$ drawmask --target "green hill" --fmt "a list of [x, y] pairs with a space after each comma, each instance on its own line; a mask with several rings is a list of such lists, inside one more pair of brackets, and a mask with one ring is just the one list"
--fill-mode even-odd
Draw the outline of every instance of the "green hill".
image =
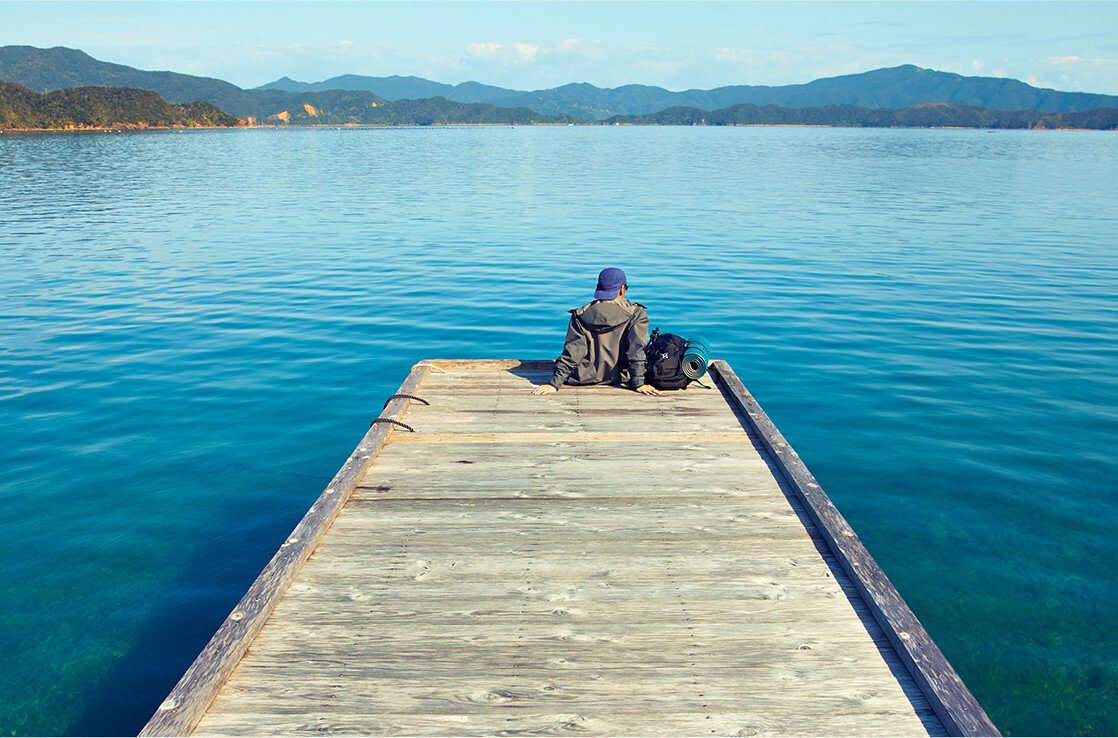
[[[0, 46], [0, 79], [20, 84], [38, 92], [90, 86], [128, 87], [155, 91], [169, 102], [178, 103], [201, 100], [209, 103], [234, 116], [259, 122], [281, 122], [267, 118], [286, 111], [291, 118], [306, 122], [343, 123], [362, 118], [361, 109], [385, 102], [381, 97], [367, 91], [337, 91], [302, 94], [261, 90], [247, 91], [221, 80], [163, 71], [145, 71], [122, 65], [100, 61], [78, 50], [61, 47], [42, 49], [29, 46]], [[310, 115], [304, 107], [307, 103], [319, 112], [318, 116]]]
[[279, 91], [254, 91], [254, 103], [250, 113], [244, 117], [251, 122], [259, 124], [329, 124], [368, 123], [377, 108], [386, 103], [383, 99], [367, 91], [353, 91], [334, 90], [323, 92], [290, 93]]
[[512, 125], [547, 124], [587, 124], [585, 119], [569, 115], [542, 115], [526, 108], [506, 108], [484, 103], [458, 103], [441, 97], [419, 100], [400, 100], [386, 103], [372, 112], [370, 123], [401, 125], [493, 124]]
[[996, 110], [966, 105], [933, 103], [894, 109], [839, 105], [810, 108], [790, 108], [773, 105], [762, 106], [743, 104], [712, 111], [676, 106], [654, 114], [637, 116], [615, 116], [603, 122], [607, 124], [652, 125], [806, 125], [860, 127], [947, 127], [1004, 129], [1069, 128], [1107, 130], [1118, 129], [1118, 108], [1106, 108], [1077, 112], [1055, 113], [1037, 110], [1014, 111]]
[[34, 129], [188, 127], [217, 126], [235, 126], [240, 122], [207, 102], [169, 103], [152, 91], [128, 88], [83, 87], [40, 94], [18, 84], [0, 82], [0, 129], [30, 128]]
[[14, 82], [41, 93], [70, 88], [92, 86], [127, 87], [157, 91], [166, 101], [180, 103], [201, 100], [210, 103], [233, 115], [244, 117], [244, 110], [254, 105], [253, 95], [230, 83], [216, 79], [165, 71], [149, 72], [122, 65], [100, 61], [79, 50], [62, 47], [44, 49], [28, 46], [0, 46], [0, 80]]
[[509, 125], [587, 123], [584, 119], [567, 115], [553, 116], [541, 115], [525, 108], [500, 108], [489, 104], [475, 103], [471, 104], [454, 102], [441, 97], [418, 100], [400, 100], [388, 102], [366, 91], [331, 90], [323, 92], [292, 93], [274, 92], [271, 98], [262, 95], [260, 106], [262, 117], [249, 119], [251, 123], [290, 125], [325, 124], [436, 125], [461, 124], [505, 124]]

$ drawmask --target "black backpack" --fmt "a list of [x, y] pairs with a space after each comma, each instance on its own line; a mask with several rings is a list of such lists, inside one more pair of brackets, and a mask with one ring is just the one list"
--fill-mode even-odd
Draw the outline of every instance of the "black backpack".
[[676, 390], [685, 388], [691, 381], [683, 373], [683, 358], [688, 342], [680, 336], [667, 333], [661, 334], [658, 328], [653, 331], [645, 350], [647, 363], [645, 382], [660, 390]]

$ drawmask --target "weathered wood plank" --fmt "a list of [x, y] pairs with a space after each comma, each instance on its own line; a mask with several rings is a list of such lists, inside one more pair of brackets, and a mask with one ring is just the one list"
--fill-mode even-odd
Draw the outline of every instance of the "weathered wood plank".
[[282, 605], [284, 617], [297, 618], [301, 612], [332, 613], [331, 618], [348, 622], [381, 616], [452, 621], [464, 616], [506, 617], [513, 622], [530, 618], [549, 623], [593, 623], [613, 621], [635, 626], [654, 623], [673, 623], [716, 620], [732, 628], [759, 622], [819, 622], [844, 618], [854, 623], [866, 609], [850, 602], [848, 583], [825, 577], [806, 577], [789, 580], [740, 577], [719, 586], [689, 583], [686, 573], [662, 582], [651, 580], [629, 582], [591, 577], [576, 583], [552, 580], [529, 572], [521, 580], [465, 581], [449, 587], [445, 581], [371, 575], [364, 579], [327, 570], [297, 582]]
[[370, 715], [273, 716], [251, 713], [210, 715], [200, 728], [199, 735], [318, 734], [366, 735], [462, 736], [582, 734], [604, 736], [651, 736], [706, 735], [729, 736], [756, 735], [828, 736], [839, 735], [880, 736], [910, 735], [927, 730], [935, 736], [938, 723], [925, 726], [926, 716], [914, 713], [910, 715], [852, 713], [804, 713], [772, 713], [762, 710], [732, 713], [628, 712], [621, 710], [585, 715], [578, 712], [541, 713], [510, 710], [485, 721], [473, 715], [440, 715], [420, 714]]
[[[569, 627], [617, 621], [627, 627], [673, 627], [681, 621], [680, 612], [627, 607], [622, 600], [614, 607], [599, 606], [595, 611], [565, 603], [532, 602], [526, 605], [515, 599], [462, 599], [440, 604], [428, 598], [402, 602], [387, 601], [387, 593], [358, 590], [354, 592], [311, 592], [296, 600], [281, 613], [286, 620], [312, 626], [326, 618], [359, 630], [371, 623], [406, 623], [410, 626], [474, 624], [489, 627], [507, 627], [511, 621], [521, 625], [563, 625]], [[716, 601], [690, 607], [682, 620], [690, 625], [726, 625], [760, 623], [792, 623], [817, 624], [823, 633], [829, 623], [856, 618], [873, 619], [866, 606], [842, 604], [837, 598], [825, 603], [799, 601], [763, 600], [746, 601], [721, 598]], [[352, 604], [342, 604], [348, 596]]]
[[[434, 521], [449, 519], [459, 520], [464, 516], [479, 521], [513, 519], [601, 522], [604, 517], [653, 522], [670, 515], [677, 520], [724, 522], [744, 521], [756, 517], [771, 517], [773, 509], [791, 512], [792, 506], [774, 483], [770, 488], [771, 495], [765, 500], [744, 500], [733, 497], [699, 496], [699, 490], [691, 488], [687, 497], [610, 495], [572, 500], [516, 500], [514, 505], [508, 501], [449, 497], [445, 499], [422, 501], [398, 501], [377, 497], [351, 500], [353, 514], [378, 514], [386, 516], [401, 516], [420, 511]], [[600, 492], [593, 486], [589, 486], [587, 492]]]
[[734, 622], [724, 622], [711, 619], [688, 620], [680, 614], [686, 606], [673, 602], [675, 620], [652, 623], [629, 623], [622, 618], [573, 623], [519, 622], [506, 629], [495, 629], [484, 624], [465, 620], [440, 624], [388, 622], [354, 628], [351, 622], [275, 619], [264, 627], [251, 649], [290, 650], [304, 647], [314, 650], [319, 639], [330, 641], [370, 642], [380, 646], [397, 646], [403, 651], [418, 647], [448, 646], [437, 650], [457, 651], [459, 646], [472, 642], [487, 648], [518, 647], [525, 641], [543, 641], [560, 644], [575, 643], [581, 647], [599, 642], [632, 648], [662, 641], [660, 648], [672, 649], [697, 640], [705, 648], [736, 649], [739, 638], [750, 648], [756, 648], [758, 643], [775, 638], [778, 646], [795, 649], [807, 644], [826, 650], [838, 644], [845, 648], [855, 643], [864, 646], [888, 640], [876, 624], [867, 629], [857, 618], [849, 617], [849, 610], [833, 609], [832, 619], [825, 621], [761, 621], [743, 617]]
[[[416, 539], [438, 540], [444, 546], [453, 547], [455, 543], [488, 540], [493, 541], [492, 536], [514, 535], [523, 540], [551, 532], [560, 533], [554, 527], [532, 526], [526, 525], [521, 529], [511, 523], [504, 527], [493, 526], [471, 532], [455, 526], [433, 527], [429, 530], [402, 527], [381, 531], [378, 535], [379, 540], [390, 541], [405, 545]], [[718, 531], [708, 532], [697, 527], [690, 529], [663, 530], [659, 533], [656, 540], [663, 544], [683, 547], [713, 542], [729, 545], [741, 539], [741, 533], [733, 531]], [[639, 525], [596, 530], [567, 528], [560, 531], [568, 544], [587, 543], [597, 541], [611, 542], [618, 548], [622, 548], [643, 530]], [[798, 539], [805, 533], [790, 526], [774, 527], [767, 532], [767, 540], [771, 542]], [[368, 536], [366, 528], [353, 528], [347, 520], [337, 525], [339, 536], [354, 532], [362, 536]], [[806, 532], [822, 541], [821, 535], [812, 528]], [[493, 547], [501, 545], [498, 540]], [[510, 550], [506, 544], [503, 550]]]
[[[618, 447], [613, 443], [579, 443], [568, 440], [557, 440], [549, 449], [541, 449], [538, 444], [518, 444], [507, 438], [504, 443], [481, 448], [469, 443], [448, 443], [435, 455], [420, 444], [411, 445], [392, 443], [368, 474], [381, 477], [397, 474], [416, 482], [420, 480], [436, 483], [452, 476], [487, 475], [494, 484], [506, 480], [514, 484], [523, 479], [561, 478], [587, 480], [586, 464], [595, 463], [595, 479], [599, 473], [608, 477], [628, 477], [627, 487], [638, 489], [654, 484], [664, 475], [677, 477], [703, 473], [720, 476], [722, 482], [736, 484], [747, 471], [776, 484], [768, 462], [760, 456], [753, 444], [736, 439], [729, 443], [685, 443], [673, 435], [669, 463], [663, 463], [667, 450], [663, 444], [639, 444], [625, 449], [625, 463], [618, 463]], [[415, 474], [416, 463], [423, 463], [426, 474], [420, 478]], [[689, 486], [700, 488], [707, 478]]]
[[[372, 572], [395, 571], [401, 576], [420, 575], [433, 578], [452, 574], [456, 577], [501, 577], [528, 572], [538, 576], [588, 579], [610, 577], [636, 581], [662, 578], [666, 569], [697, 581], [720, 580], [741, 576], [778, 577], [830, 577], [836, 560], [829, 554], [819, 554], [813, 545], [802, 545], [792, 552], [777, 550], [767, 545], [742, 546], [733, 552], [707, 547], [701, 550], [650, 551], [646, 550], [628, 550], [625, 556], [610, 556], [606, 547], [583, 551], [568, 547], [496, 550], [490, 545], [437, 550], [433, 549], [399, 551], [398, 547], [358, 540], [347, 543], [332, 539], [320, 545], [300, 576], [314, 577], [320, 572], [358, 568], [370, 576]], [[396, 555], [385, 558], [390, 551]]]
[[[404, 444], [485, 444], [508, 443], [557, 445], [563, 443], [575, 443], [599, 445], [608, 443], [629, 445], [642, 443], [663, 442], [663, 432], [619, 431], [584, 431], [576, 429], [539, 431], [477, 432], [446, 432], [430, 433], [421, 428], [416, 428], [417, 433], [399, 436], [398, 442]], [[672, 433], [672, 438], [680, 443], [731, 443], [738, 442], [747, 449], [753, 445], [741, 434], [698, 431]]]
[[[448, 550], [452, 550], [463, 556], [501, 555], [521, 561], [528, 567], [543, 557], [581, 556], [585, 557], [604, 556], [601, 569], [610, 570], [610, 561], [618, 558], [616, 541], [593, 539], [578, 541], [559, 540], [544, 542], [525, 540], [497, 542], [490, 540], [464, 540], [452, 536], [432, 537], [402, 537], [386, 541], [375, 535], [356, 533], [341, 541], [336, 535], [323, 543], [324, 553], [368, 562], [368, 557], [377, 557], [379, 564], [445, 557]], [[737, 540], [730, 550], [724, 541], [699, 540], [688, 542], [686, 547], [677, 546], [674, 541], [658, 540], [630, 541], [626, 543], [626, 553], [635, 558], [646, 557], [684, 555], [699, 555], [721, 558], [736, 557], [759, 560], [772, 556], [798, 559], [818, 554], [818, 547], [825, 545], [821, 537], [815, 539], [805, 536], [778, 540]]]
[[[626, 450], [626, 463], [616, 463], [617, 446], [603, 444], [551, 446], [544, 451], [536, 444], [446, 444], [434, 458], [425, 445], [392, 443], [361, 483], [357, 499], [373, 498], [374, 491], [394, 497], [399, 491], [425, 487], [423, 496], [439, 496], [425, 492], [453, 488], [464, 496], [485, 496], [484, 489], [492, 489], [497, 497], [501, 490], [531, 494], [580, 497], [623, 496], [675, 496], [706, 497], [771, 495], [780, 485], [768, 464], [751, 446], [740, 444], [712, 444], [708, 447], [679, 445], [668, 454], [662, 446], [642, 446]], [[588, 483], [587, 465], [595, 465], [593, 484]], [[423, 465], [427, 475], [418, 478], [414, 471], [417, 464]], [[666, 454], [672, 457], [671, 465], [662, 462]]]
[[930, 709], [921, 694], [910, 697], [882, 689], [869, 678], [855, 682], [837, 681], [830, 675], [819, 675], [810, 685], [814, 699], [808, 703], [790, 698], [787, 691], [743, 690], [741, 677], [729, 669], [706, 672], [700, 682], [691, 673], [642, 672], [625, 681], [599, 680], [589, 682], [558, 673], [552, 679], [484, 674], [445, 676], [432, 675], [423, 679], [382, 679], [348, 683], [343, 690], [335, 680], [309, 680], [295, 684], [282, 680], [259, 679], [231, 684], [214, 703], [211, 713], [305, 714], [310, 713], [366, 715], [381, 713], [428, 714], [483, 714], [528, 709], [560, 709], [577, 705], [580, 710], [608, 713], [623, 704], [632, 711], [729, 712], [752, 709], [769, 713], [787, 711], [814, 713], [868, 713], [895, 712], [903, 715]]
[[455, 568], [457, 572], [484, 571], [497, 574], [509, 571], [538, 571], [552, 576], [567, 570], [572, 577], [584, 572], [628, 576], [645, 572], [650, 578], [665, 568], [702, 580], [754, 573], [790, 574], [804, 572], [819, 576], [842, 569], [830, 565], [836, 560], [828, 553], [819, 553], [817, 543], [806, 537], [793, 538], [779, 543], [760, 539], [734, 541], [730, 547], [718, 541], [701, 540], [696, 546], [680, 547], [655, 539], [631, 543], [624, 556], [616, 555], [614, 546], [597, 539], [580, 542], [561, 540], [539, 543], [529, 540], [503, 541], [481, 540], [463, 541], [454, 546], [454, 538], [410, 540], [382, 540], [378, 536], [357, 532], [342, 538], [332, 536], [321, 544], [307, 572], [310, 576], [320, 567], [364, 567], [367, 574], [392, 567], [398, 570]]
[[292, 606], [304, 606], [308, 600], [319, 600], [336, 609], [351, 607], [356, 611], [370, 607], [376, 609], [385, 604], [405, 608], [443, 608], [473, 611], [485, 609], [518, 610], [527, 613], [536, 609], [557, 615], [577, 611], [584, 615], [615, 613], [620, 620], [660, 619], [656, 608], [672, 605], [671, 612], [678, 615], [680, 602], [692, 613], [716, 612], [728, 617], [730, 623], [740, 622], [771, 601], [779, 602], [780, 609], [809, 609], [812, 602], [824, 609], [830, 599], [842, 603], [837, 607], [848, 608], [850, 583], [835, 578], [813, 577], [786, 581], [755, 581], [744, 577], [716, 587], [713, 582], [707, 590], [699, 584], [689, 586], [685, 577], [664, 582], [626, 583], [608, 579], [591, 579], [580, 585], [571, 585], [561, 581], [552, 583], [542, 577], [493, 583], [482, 581], [464, 581], [448, 595], [442, 587], [414, 577], [393, 579], [373, 574], [364, 579], [336, 574], [333, 581], [299, 580], [299, 589], [291, 592]]
[[1000, 733], [891, 583], [799, 457], [736, 375], [724, 361], [714, 361], [710, 370], [716, 380], [736, 401], [804, 504], [816, 525], [908, 667], [946, 729], [953, 735], [996, 736]]
[[[904, 667], [895, 653], [874, 663], [851, 661], [840, 663], [826, 659], [799, 657], [778, 661], [775, 657], [750, 661], [744, 656], [723, 660], [701, 656], [672, 658], [658, 653], [647, 659], [632, 658], [613, 661], [610, 654], [584, 655], [573, 651], [525, 651], [516, 655], [507, 652], [475, 653], [471, 650], [456, 660], [454, 654], [392, 653], [371, 655], [354, 651], [307, 656], [291, 652], [277, 654], [249, 652], [231, 679], [231, 683], [247, 683], [262, 679], [288, 679], [294, 682], [336, 680], [354, 683], [363, 681], [428, 679], [436, 675], [466, 680], [480, 673], [492, 675], [545, 678], [569, 677], [591, 682], [640, 679], [642, 674], [686, 674], [701, 682], [704, 675], [719, 671], [739, 677], [744, 689], [773, 692], [785, 691], [801, 703], [809, 704], [813, 697], [807, 688], [814, 674], [825, 672], [834, 683], [845, 684], [873, 681], [879, 689], [900, 689]], [[920, 692], [911, 679], [907, 680], [916, 695]]]
[[[757, 603], [773, 600], [787, 602], [782, 607], [806, 608], [830, 599], [847, 600], [847, 594], [836, 580], [773, 582], [734, 581], [704, 597], [702, 589], [676, 591], [671, 583], [651, 587], [619, 586], [607, 581], [578, 588], [562, 585], [511, 583], [497, 586], [487, 582], [464, 582], [455, 587], [452, 594], [422, 581], [392, 580], [390, 589], [384, 579], [374, 581], [338, 578], [342, 580], [321, 588], [308, 583], [298, 596], [299, 603], [314, 600], [331, 603], [331, 609], [341, 610], [339, 603], [348, 598], [358, 603], [348, 609], [355, 611], [387, 604], [401, 608], [415, 609], [435, 606], [463, 611], [499, 609], [504, 612], [545, 612], [558, 617], [569, 615], [584, 617], [614, 616], [621, 622], [641, 622], [658, 619], [663, 607], [680, 618], [682, 613], [727, 612], [738, 609], [742, 618]], [[315, 609], [328, 609], [322, 604]]]
[[572, 403], [550, 402], [526, 392], [505, 398], [504, 393], [487, 396], [471, 392], [468, 396], [471, 402], [465, 402], [452, 394], [444, 398], [424, 390], [424, 396], [431, 405], [419, 405], [410, 409], [406, 416], [448, 420], [465, 419], [479, 420], [478, 415], [484, 413], [487, 421], [500, 423], [517, 422], [527, 418], [571, 419], [589, 422], [632, 422], [634, 418], [640, 418], [642, 422], [670, 423], [675, 421], [696, 419], [715, 420], [735, 417], [729, 407], [709, 395], [689, 401], [663, 401], [641, 395], [621, 396], [611, 395]]
[[[433, 403], [433, 407], [458, 410], [475, 409], [486, 401], [493, 401], [495, 394], [511, 404], [507, 407], [534, 407], [552, 410], [613, 406], [623, 409], [649, 407], [679, 407], [698, 406], [716, 408], [723, 400], [719, 389], [689, 389], [685, 391], [674, 391], [655, 396], [645, 396], [623, 388], [609, 387], [565, 388], [561, 391], [541, 397], [530, 394], [536, 382], [518, 377], [494, 377], [475, 379], [460, 378], [447, 380], [433, 378], [425, 382], [423, 390], [425, 398], [435, 397], [446, 401]], [[462, 392], [464, 387], [470, 387], [470, 392]], [[498, 411], [506, 408], [502, 405]]]
[[[420, 527], [425, 531], [436, 531], [445, 526], [452, 526], [458, 533], [464, 524], [477, 533], [492, 528], [515, 528], [518, 535], [548, 534], [558, 527], [566, 534], [574, 530], [587, 530], [595, 532], [633, 531], [634, 537], [648, 533], [653, 524], [658, 535], [671, 535], [683, 529], [745, 537], [766, 534], [783, 525], [799, 533], [804, 526], [798, 514], [780, 496], [746, 505], [737, 500], [689, 504], [655, 498], [633, 500], [617, 497], [599, 499], [547, 500], [517, 499], [513, 508], [508, 499], [460, 499], [451, 497], [428, 500], [361, 499], [352, 501], [345, 517], [336, 523], [341, 531], [349, 526], [390, 531], [400, 527], [409, 530]], [[417, 512], [423, 519], [417, 522]]]
[[[769, 463], [761, 454], [765, 449], [746, 434], [653, 434], [643, 436], [645, 443], [632, 445], [621, 460], [617, 444], [642, 439], [642, 435], [634, 435], [634, 431], [615, 439], [604, 433], [589, 437], [602, 442], [590, 443], [571, 434], [555, 434], [554, 444], [558, 450], [538, 449], [541, 433], [532, 433], [527, 443], [518, 446], [513, 438], [502, 438], [503, 443], [486, 452], [486, 457], [506, 461], [520, 461], [529, 465], [550, 464], [565, 460], [623, 461], [627, 466], [658, 471], [715, 460], [750, 466], [765, 465]], [[386, 451], [385, 464], [394, 460], [429, 454], [426, 450], [402, 446], [394, 442]], [[445, 449], [425, 459], [428, 463], [441, 464], [443, 454], [459, 451], [479, 451], [471, 448], [470, 438], [463, 434], [435, 434], [440, 435], [458, 435], [461, 449]], [[664, 452], [671, 449], [672, 456], [665, 460]], [[661, 462], [653, 466], [649, 462]], [[377, 469], [382, 465], [378, 460]]]
[[[191, 732], [270, 615], [299, 570], [341, 511], [356, 485], [393, 432], [392, 424], [377, 424], [372, 426], [319, 498], [311, 507], [175, 687], [142, 730], [140, 735], [183, 735]], [[398, 394], [411, 394], [431, 369], [416, 367], [398, 390]], [[403, 412], [411, 400], [395, 399], [387, 404], [381, 417], [394, 418]]]
[[[481, 590], [517, 586], [517, 582], [538, 578], [547, 582], [549, 588], [562, 585], [574, 591], [585, 588], [588, 580], [632, 594], [653, 594], [652, 586], [660, 584], [665, 577], [693, 578], [698, 577], [719, 578], [725, 585], [717, 589], [695, 588], [695, 594], [700, 597], [708, 591], [712, 596], [724, 590], [745, 595], [744, 586], [768, 587], [774, 579], [789, 585], [801, 585], [836, 581], [828, 572], [800, 567], [763, 566], [749, 571], [735, 570], [727, 567], [706, 569], [676, 569], [672, 567], [659, 566], [641, 571], [606, 568], [601, 561], [590, 562], [565, 559], [566, 571], [559, 567], [532, 566], [527, 573], [524, 566], [518, 572], [510, 565], [496, 565], [487, 570], [467, 559], [441, 564], [421, 560], [412, 565], [362, 570], [361, 559], [331, 561], [307, 573], [306, 581], [338, 586], [355, 586], [375, 575], [380, 585], [398, 583], [405, 587], [411, 586], [408, 579], [426, 587], [441, 586], [467, 592], [466, 586]], [[681, 593], [689, 590], [673, 586], [670, 591]], [[486, 563], [494, 559], [486, 557]]]
[[462, 415], [426, 413], [405, 416], [401, 419], [425, 438], [415, 442], [430, 442], [430, 436], [468, 435], [473, 436], [484, 435], [516, 436], [522, 434], [572, 434], [581, 442], [594, 443], [605, 439], [606, 434], [617, 435], [615, 442], [629, 441], [665, 445], [665, 435], [691, 434], [681, 440], [717, 441], [724, 440], [748, 442], [741, 432], [737, 419], [730, 415], [705, 417], [697, 413], [687, 418], [675, 418], [665, 422], [659, 414], [643, 417], [639, 415], [610, 419], [599, 416], [573, 415], [566, 417], [541, 416], [527, 413], [505, 418], [500, 422], [479, 423], [476, 419]]
[[408, 413], [414, 416], [438, 413], [461, 415], [487, 413], [485, 420], [490, 421], [529, 413], [553, 415], [560, 418], [606, 416], [617, 414], [629, 417], [657, 418], [668, 421], [672, 415], [686, 416], [732, 414], [720, 392], [687, 395], [651, 397], [630, 393], [559, 393], [541, 397], [530, 394], [531, 384], [521, 388], [511, 389], [501, 387], [485, 388], [434, 389], [424, 386], [423, 398], [432, 404], [415, 406]]
[[[387, 541], [378, 534], [356, 534], [343, 538], [333, 536], [322, 544], [324, 554], [358, 558], [377, 557], [381, 561], [444, 557], [449, 549], [465, 556], [488, 554], [501, 555], [523, 561], [527, 565], [542, 557], [585, 556], [605, 556], [610, 558], [603, 561], [603, 571], [610, 568], [609, 562], [617, 558], [617, 542], [594, 539], [580, 541], [558, 540], [543, 542], [536, 540], [520, 540], [497, 542], [491, 540], [463, 540], [460, 536], [448, 537], [401, 537]], [[676, 546], [673, 541], [657, 540], [629, 541], [626, 545], [626, 557], [666, 556], [670, 558], [679, 554], [685, 562], [687, 554], [718, 557], [723, 553], [757, 561], [772, 555], [796, 559], [816, 555], [826, 558], [831, 554], [819, 554], [818, 547], [826, 544], [819, 540], [804, 536], [778, 540], [736, 540], [731, 553], [723, 541], [700, 540], [688, 542], [686, 547]]]
[[423, 388], [423, 397], [431, 404], [414, 406], [408, 410], [408, 415], [464, 415], [485, 412], [491, 417], [502, 419], [529, 414], [585, 418], [641, 415], [655, 417], [666, 422], [674, 417], [714, 416], [733, 415], [718, 391], [699, 394], [651, 397], [635, 393], [559, 393], [542, 397], [530, 394], [529, 387], [513, 390], [495, 386], [492, 390], [473, 389], [468, 392], [459, 390]]
[[[888, 642], [883, 633], [878, 640], [853, 626], [851, 619], [829, 622], [825, 628], [818, 623], [793, 628], [781, 623], [748, 624], [736, 627], [692, 626], [681, 620], [675, 628], [659, 626], [625, 627], [616, 622], [570, 627], [538, 624], [497, 631], [476, 625], [461, 627], [451, 634], [440, 628], [416, 629], [399, 626], [388, 630], [359, 628], [333, 623], [329, 627], [287, 623], [266, 627], [251, 648], [254, 660], [266, 657], [304, 661], [318, 659], [325, 652], [352, 660], [358, 655], [370, 663], [385, 664], [396, 658], [421, 658], [429, 667], [444, 654], [457, 663], [471, 662], [481, 654], [492, 654], [495, 661], [510, 663], [529, 651], [536, 656], [589, 657], [614, 668], [631, 660], [644, 664], [662, 659], [684, 663], [698, 659], [711, 666], [735, 667], [741, 665], [792, 666], [810, 663], [876, 665], [887, 661], [880, 648]], [[811, 656], [801, 656], [800, 651], [811, 651]]]
[[[811, 681], [802, 675], [839, 681], [860, 676], [873, 679], [902, 695], [898, 682], [887, 685], [880, 675], [888, 672], [888, 662], [874, 643], [860, 646], [838, 642], [825, 651], [819, 644], [803, 649], [778, 642], [752, 651], [748, 640], [731, 652], [713, 652], [697, 643], [692, 651], [666, 651], [664, 639], [651, 639], [640, 653], [599, 641], [588, 646], [568, 643], [524, 642], [523, 647], [487, 648], [474, 644], [462, 646], [459, 652], [413, 647], [394, 648], [389, 644], [325, 641], [323, 651], [281, 647], [250, 650], [250, 658], [237, 673], [237, 680], [251, 679], [258, 672], [273, 673], [279, 669], [301, 681], [305, 678], [362, 680], [390, 674], [414, 673], [424, 675], [460, 673], [498, 673], [504, 670], [530, 669], [569, 674], [576, 671], [585, 672], [590, 681], [594, 672], [619, 669], [638, 670], [690, 669], [700, 681], [708, 669], [736, 670], [743, 683], [764, 691], [776, 691], [793, 686], [806, 687]], [[903, 665], [893, 656], [894, 667], [903, 670]], [[798, 701], [807, 701], [805, 693], [800, 693]]]
[[[480, 499], [509, 501], [523, 499], [560, 502], [578, 500], [603, 502], [609, 500], [652, 501], [686, 501], [698, 499], [693, 488], [671, 483], [671, 478], [661, 479], [643, 494], [633, 494], [636, 490], [623, 486], [628, 480], [619, 478], [614, 486], [589, 488], [584, 483], [576, 480], [529, 483], [493, 483], [483, 480], [456, 481], [446, 480], [427, 486], [412, 486], [389, 480], [366, 481], [355, 490], [353, 501], [365, 503], [386, 500], [405, 501]], [[728, 504], [747, 504], [752, 502], [760, 506], [770, 506], [802, 511], [802, 504], [785, 500], [779, 506], [772, 496], [777, 487], [770, 483], [740, 484], [734, 487], [722, 486], [716, 482], [708, 487], [709, 493]]]

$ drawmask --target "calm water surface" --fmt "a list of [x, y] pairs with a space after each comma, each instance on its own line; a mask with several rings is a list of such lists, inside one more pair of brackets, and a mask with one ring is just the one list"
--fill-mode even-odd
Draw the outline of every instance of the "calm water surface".
[[1118, 459], [1118, 136], [1106, 133], [742, 128], [558, 128], [214, 130], [189, 133], [0, 136], [0, 732], [13, 733], [132, 734], [140, 728], [341, 463], [414, 361], [430, 357], [554, 357], [561, 345], [566, 309], [588, 300], [597, 269], [616, 264], [628, 272], [634, 295], [664, 330], [704, 333], [737, 371], [806, 461], [998, 725], [1009, 734], [1118, 734]]

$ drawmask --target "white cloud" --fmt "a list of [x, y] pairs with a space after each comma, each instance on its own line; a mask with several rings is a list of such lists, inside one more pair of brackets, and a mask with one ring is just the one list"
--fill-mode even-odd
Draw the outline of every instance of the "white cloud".
[[452, 56], [443, 58], [442, 62], [454, 66], [453, 70], [439, 75], [440, 81], [456, 82], [471, 79], [488, 83], [532, 89], [559, 85], [574, 81], [593, 80], [601, 71], [603, 61], [637, 65], [642, 59], [642, 52], [610, 47], [597, 40], [568, 38], [558, 42], [544, 43], [528, 41], [519, 41], [512, 43], [476, 42], [465, 45], [456, 62]]
[[1114, 95], [1118, 93], [1118, 59], [1074, 56], [1059, 56], [1033, 60], [1028, 63], [1031, 68], [1039, 68], [1035, 75], [1041, 79], [1058, 80], [1057, 84], [1049, 83], [1042, 86], [1066, 90], [1077, 90]]
[[1118, 65], [1118, 59], [1094, 58], [1087, 58], [1076, 56], [1062, 56], [1060, 57], [1052, 57], [1042, 60], [1053, 64], [1062, 65], [1075, 64], [1082, 65], [1105, 66]]
[[492, 57], [499, 53], [504, 48], [501, 44], [493, 43], [471, 43], [466, 46], [468, 53], [474, 56], [487, 57]]

